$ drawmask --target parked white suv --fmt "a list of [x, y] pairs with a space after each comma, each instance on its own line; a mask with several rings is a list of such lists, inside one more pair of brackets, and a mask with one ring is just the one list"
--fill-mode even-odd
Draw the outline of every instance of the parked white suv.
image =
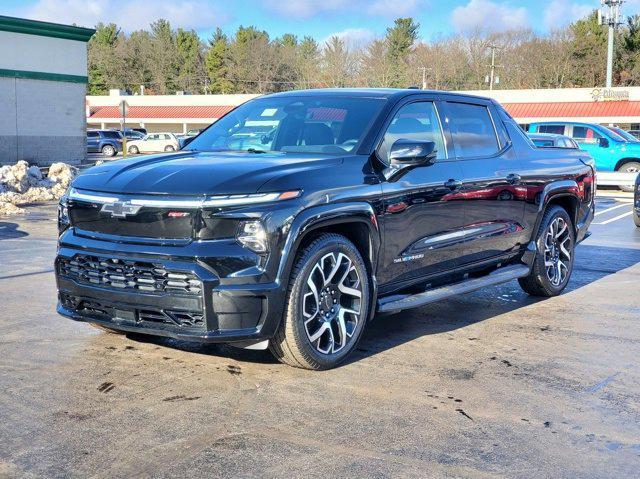
[[179, 148], [179, 143], [177, 138], [174, 133], [163, 132], [159, 133], [151, 133], [139, 140], [127, 141], [127, 152], [131, 154], [158, 152], [166, 151], [165, 152], [175, 151]]

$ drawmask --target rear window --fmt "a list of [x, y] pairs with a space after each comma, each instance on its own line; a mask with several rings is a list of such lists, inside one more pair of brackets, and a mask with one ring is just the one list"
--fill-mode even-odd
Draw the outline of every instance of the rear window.
[[565, 132], [565, 126], [563, 125], [539, 125], [537, 129], [537, 131], [541, 133], [560, 134], [564, 134]]
[[120, 132], [114, 131], [106, 131], [102, 132], [103, 137], [108, 138], [114, 139], [118, 139], [122, 137], [121, 136]]
[[450, 126], [457, 157], [464, 158], [470, 158], [486, 156], [492, 156], [498, 152], [500, 148], [493, 123], [487, 107], [486, 106], [451, 102], [447, 104], [450, 115]]
[[541, 125], [539, 126], [538, 127], [538, 133], [550, 133], [554, 135], [564, 135], [564, 125]]
[[553, 140], [539, 139], [533, 139], [533, 143], [538, 147], [552, 147], [555, 145], [554, 144]]

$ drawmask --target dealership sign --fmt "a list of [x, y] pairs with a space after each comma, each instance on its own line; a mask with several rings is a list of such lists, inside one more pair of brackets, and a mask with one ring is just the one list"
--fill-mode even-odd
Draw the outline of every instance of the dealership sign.
[[602, 88], [594, 88], [591, 92], [591, 96], [594, 101], [629, 101], [630, 97], [629, 90], [621, 90]]

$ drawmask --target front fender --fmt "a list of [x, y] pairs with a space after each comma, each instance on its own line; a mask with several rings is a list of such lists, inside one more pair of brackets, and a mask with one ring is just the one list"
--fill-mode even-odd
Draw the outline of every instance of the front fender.
[[356, 222], [364, 223], [368, 228], [370, 246], [369, 257], [374, 278], [377, 266], [377, 262], [381, 241], [381, 235], [375, 211], [371, 204], [364, 202], [356, 202], [352, 203], [320, 205], [304, 210], [298, 214], [292, 222], [283, 248], [277, 276], [279, 283], [284, 285], [288, 283], [290, 272], [300, 245], [306, 236], [316, 230], [330, 226]]

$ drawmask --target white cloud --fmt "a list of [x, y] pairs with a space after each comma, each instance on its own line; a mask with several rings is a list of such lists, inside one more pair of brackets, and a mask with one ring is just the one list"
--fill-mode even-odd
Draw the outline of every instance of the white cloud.
[[564, 26], [588, 15], [598, 6], [594, 3], [590, 4], [578, 3], [568, 3], [565, 1], [559, 0], [555, 0], [548, 5], [544, 11], [544, 24], [549, 29], [559, 28]]
[[168, 19], [175, 27], [200, 29], [223, 24], [229, 22], [229, 16], [211, 0], [188, 0], [184, 1], [168, 0], [156, 0], [152, 2], [146, 2], [134, 0], [38, 0], [35, 4], [20, 8], [11, 14], [32, 19], [91, 27], [95, 26], [98, 22], [109, 23], [115, 23], [126, 31], [147, 28], [150, 23], [160, 18]]
[[453, 10], [451, 19], [454, 28], [458, 31], [468, 31], [479, 29], [492, 32], [505, 30], [526, 28], [530, 26], [528, 19], [528, 13], [525, 7], [512, 7], [509, 3], [501, 2], [496, 2], [489, 0], [470, 0], [466, 5], [457, 7]]
[[372, 41], [375, 37], [374, 32], [365, 28], [351, 28], [336, 32], [328, 36], [319, 43], [323, 46], [330, 38], [335, 36], [343, 40], [348, 49], [356, 49]]

